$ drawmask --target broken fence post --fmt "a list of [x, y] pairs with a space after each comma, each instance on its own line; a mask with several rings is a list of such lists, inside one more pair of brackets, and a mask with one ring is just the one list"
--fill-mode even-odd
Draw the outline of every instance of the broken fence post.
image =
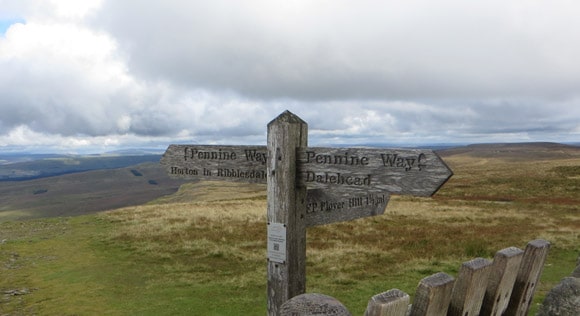
[[550, 246], [549, 241], [538, 239], [529, 242], [526, 247], [523, 256], [510, 301], [507, 309], [504, 315], [527, 315], [529, 308], [547, 256]]
[[425, 278], [420, 281], [416, 291], [415, 298], [410, 311], [410, 316], [446, 315], [447, 313], [450, 301], [454, 282], [454, 278], [447, 274], [442, 272], [440, 272]]
[[400, 290], [396, 289], [391, 289], [391, 290], [375, 295], [370, 299], [368, 303], [364, 316], [405, 316], [407, 312], [410, 301], [410, 296], [406, 293]]
[[462, 264], [453, 288], [452, 296], [447, 316], [478, 315], [481, 308], [487, 285], [490, 269], [492, 261], [482, 258], [477, 258]]
[[503, 315], [508, 305], [524, 252], [520, 249], [516, 247], [508, 247], [497, 252], [494, 257], [489, 279], [480, 315], [483, 316], [498, 316]]

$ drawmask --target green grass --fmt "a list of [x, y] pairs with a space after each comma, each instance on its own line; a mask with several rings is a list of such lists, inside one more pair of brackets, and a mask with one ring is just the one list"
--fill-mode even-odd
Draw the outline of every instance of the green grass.
[[[185, 185], [175, 194], [145, 205], [85, 216], [0, 222], [0, 260], [0, 315], [263, 315], [266, 311], [266, 206], [264, 186], [209, 182]], [[573, 174], [580, 163], [580, 159], [554, 160], [524, 163], [454, 156], [446, 159], [456, 174], [434, 198], [393, 197], [383, 216], [311, 228], [307, 231], [307, 291], [333, 296], [345, 304], [354, 315], [362, 315], [371, 296], [397, 287], [413, 296], [418, 282], [423, 278], [440, 271], [456, 276], [461, 263], [479, 256], [492, 258], [496, 251], [511, 246], [524, 248], [528, 241], [538, 238], [548, 239], [552, 245], [532, 307], [532, 315], [547, 292], [573, 270], [580, 250], [580, 204], [575, 201], [580, 194], [580, 180]], [[24, 289], [22, 296], [5, 294]]]
[[[2, 298], [1, 314], [84, 315], [261, 315], [265, 312], [266, 286], [265, 242], [252, 240], [266, 233], [260, 218], [237, 222], [233, 218], [220, 224], [210, 218], [201, 219], [190, 229], [174, 228], [183, 233], [179, 237], [169, 232], [132, 232], [126, 230], [139, 224], [120, 219], [130, 214], [126, 210], [104, 215], [93, 215], [70, 218], [1, 223], [2, 239], [13, 231], [18, 233], [3, 244], [0, 253], [1, 272], [0, 293], [12, 289], [30, 289], [30, 294]], [[309, 230], [307, 283], [309, 292], [320, 292], [337, 298], [355, 314], [362, 315], [370, 296], [396, 287], [412, 295], [420, 279], [440, 271], [456, 276], [460, 263], [478, 255], [490, 256], [502, 247], [495, 248], [476, 238], [461, 240], [454, 246], [444, 242], [445, 236], [459, 235], [459, 230], [437, 238], [442, 227], [403, 217], [389, 218], [357, 221]], [[555, 244], [550, 253], [535, 303], [539, 303], [545, 292], [572, 271], [579, 249]], [[383, 246], [377, 234], [388, 240], [400, 235], [400, 247], [388, 242]], [[424, 235], [415, 240], [409, 236], [419, 233], [418, 227], [423, 227]], [[146, 218], [144, 209], [136, 212], [137, 218]], [[504, 242], [503, 246], [514, 245], [524, 248], [525, 244]], [[379, 235], [379, 230], [393, 231]], [[490, 244], [503, 244], [493, 239]], [[354, 233], [358, 228], [362, 230], [358, 235]], [[138, 241], [135, 234], [142, 234]], [[225, 226], [239, 227], [234, 230]]]
[[[2, 277], [0, 281], [0, 294], [13, 290], [27, 289], [30, 293], [18, 296], [3, 295], [0, 307], [0, 314], [84, 315], [237, 315], [239, 310], [251, 314], [261, 314], [265, 305], [264, 281], [252, 275], [263, 275], [265, 280], [264, 264], [239, 265], [228, 257], [215, 253], [209, 254], [205, 260], [188, 260], [184, 253], [178, 261], [138, 250], [129, 243], [108, 239], [115, 226], [100, 216], [91, 215], [72, 218], [27, 221], [24, 225], [20, 223], [1, 223], [2, 237], [6, 239], [0, 250], [0, 258]], [[27, 232], [10, 238], [10, 233], [23, 231]], [[246, 274], [253, 274], [245, 281]]]

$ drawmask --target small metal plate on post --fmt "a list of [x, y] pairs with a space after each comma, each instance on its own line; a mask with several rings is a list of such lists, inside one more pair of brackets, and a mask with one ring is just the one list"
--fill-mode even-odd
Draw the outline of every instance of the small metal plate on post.
[[268, 223], [268, 241], [267, 245], [268, 255], [268, 260], [273, 262], [284, 263], [286, 262], [286, 225], [279, 223]]

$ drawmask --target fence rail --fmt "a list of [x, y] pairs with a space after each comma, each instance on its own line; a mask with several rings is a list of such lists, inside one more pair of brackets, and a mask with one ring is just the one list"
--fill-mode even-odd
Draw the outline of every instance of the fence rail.
[[492, 261], [484, 258], [479, 258], [463, 263], [456, 279], [446, 273], [440, 272], [425, 278], [420, 281], [415, 294], [414, 302], [409, 306], [409, 295], [397, 289], [392, 289], [386, 292], [375, 295], [369, 301], [365, 316], [397, 316], [450, 315], [454, 316], [497, 315], [527, 315], [539, 279], [551, 244], [547, 240], [537, 239], [529, 242], [524, 251], [515, 247], [510, 247], [497, 252]]

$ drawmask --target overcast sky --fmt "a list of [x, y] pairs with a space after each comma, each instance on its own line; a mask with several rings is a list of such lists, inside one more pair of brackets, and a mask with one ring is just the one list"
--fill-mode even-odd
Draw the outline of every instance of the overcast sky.
[[265, 0], [158, 1], [136, 0], [0, 0], [0, 151], [24, 149], [73, 152], [104, 151], [120, 148], [147, 146], [164, 148], [171, 143], [229, 144], [266, 144], [266, 124], [287, 109], [309, 123], [311, 145], [382, 143], [410, 146], [419, 144], [547, 141], [580, 142], [580, 1], [477, 1]]

